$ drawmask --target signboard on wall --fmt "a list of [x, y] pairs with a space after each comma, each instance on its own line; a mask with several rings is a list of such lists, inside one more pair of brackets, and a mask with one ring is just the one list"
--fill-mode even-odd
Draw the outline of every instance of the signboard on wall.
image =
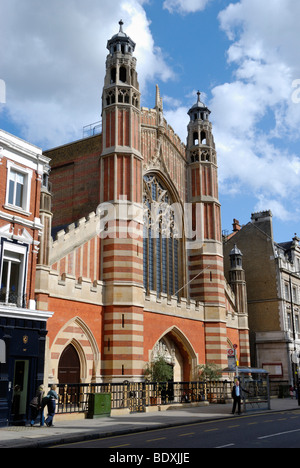
[[233, 371], [237, 370], [236, 369], [236, 354], [234, 349], [230, 348], [229, 350], [228, 348], [227, 354], [228, 364], [228, 368]]
[[263, 363], [262, 366], [262, 368], [266, 370], [269, 373], [270, 377], [283, 377], [283, 367], [282, 363]]

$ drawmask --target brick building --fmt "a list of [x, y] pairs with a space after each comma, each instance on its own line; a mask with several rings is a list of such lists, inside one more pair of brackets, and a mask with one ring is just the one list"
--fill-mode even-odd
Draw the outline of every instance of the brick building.
[[287, 381], [291, 384], [296, 384], [298, 379], [300, 348], [300, 254], [299, 239], [296, 235], [290, 242], [278, 243], [274, 240], [272, 213], [267, 211], [252, 214], [251, 221], [244, 226], [240, 226], [237, 220], [234, 220], [233, 231], [224, 241], [225, 274], [229, 278], [231, 265], [227, 258], [229, 253], [235, 245], [243, 252], [243, 265], [247, 281], [247, 290], [251, 356], [252, 366], [264, 368], [268, 371], [272, 380], [282, 380]]
[[47, 319], [53, 314], [49, 311], [39, 310], [36, 303], [35, 291], [36, 267], [43, 249], [42, 237], [47, 242], [47, 237], [42, 236], [43, 230], [43, 200], [43, 194], [48, 194], [48, 185], [49, 159], [43, 155], [40, 149], [0, 129], [0, 425], [6, 425], [9, 421], [22, 422], [26, 420], [29, 402], [34, 395], [39, 384], [43, 383], [44, 374], [45, 345], [47, 330]]
[[124, 32], [120, 21], [120, 31], [107, 42], [108, 53], [102, 100], [102, 133], [46, 152], [51, 161], [52, 206], [54, 239], [50, 246], [48, 258], [41, 267], [37, 290], [40, 309], [56, 311], [49, 321], [49, 351], [47, 372], [50, 380], [60, 383], [135, 380], [142, 380], [145, 365], [161, 353], [173, 368], [173, 378], [177, 381], [197, 378], [197, 365], [213, 361], [223, 368], [227, 367], [227, 349], [236, 343], [241, 365], [249, 364], [248, 322], [245, 304], [240, 310], [233, 289], [239, 290], [240, 284], [233, 278], [232, 288], [224, 277], [217, 167], [217, 157], [209, 115], [210, 111], [201, 101], [200, 92], [194, 105], [188, 112], [189, 118], [187, 146], [183, 144], [163, 117], [163, 104], [157, 87], [155, 108], [142, 108], [134, 54], [135, 44]]

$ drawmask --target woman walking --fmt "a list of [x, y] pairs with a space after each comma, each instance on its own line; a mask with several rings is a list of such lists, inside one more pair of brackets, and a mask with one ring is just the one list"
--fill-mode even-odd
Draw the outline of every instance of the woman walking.
[[56, 391], [56, 385], [52, 385], [50, 390], [47, 395], [48, 399], [48, 405], [47, 403], [48, 409], [48, 416], [45, 422], [48, 427], [52, 427], [53, 425], [53, 421], [55, 413], [56, 405], [56, 400], [58, 400], [58, 395]]

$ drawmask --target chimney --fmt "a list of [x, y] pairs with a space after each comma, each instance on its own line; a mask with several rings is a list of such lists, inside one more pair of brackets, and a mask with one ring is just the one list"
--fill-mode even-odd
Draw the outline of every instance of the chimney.
[[241, 227], [239, 221], [237, 219], [233, 219], [233, 232], [236, 232], [241, 230]]
[[269, 209], [268, 211], [259, 212], [257, 213], [253, 213], [251, 217], [251, 222], [273, 239], [273, 232], [272, 217], [272, 213]]

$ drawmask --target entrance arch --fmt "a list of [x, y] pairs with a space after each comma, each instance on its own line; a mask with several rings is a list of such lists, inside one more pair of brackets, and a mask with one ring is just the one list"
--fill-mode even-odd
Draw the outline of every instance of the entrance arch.
[[58, 377], [59, 383], [64, 384], [80, 383], [81, 368], [80, 365], [80, 360], [77, 352], [73, 345], [69, 344], [64, 350], [60, 358], [58, 366]]
[[[64, 365], [64, 359], [70, 360], [74, 371], [80, 369], [80, 374], [76, 383], [88, 383], [101, 381], [100, 371], [101, 355], [96, 341], [92, 332], [80, 317], [74, 317], [61, 328], [56, 337], [50, 349], [51, 359], [49, 373], [49, 378], [55, 383], [57, 382], [62, 383], [61, 378], [65, 380], [64, 376], [70, 364]], [[64, 372], [61, 371], [59, 376], [59, 369], [65, 368]], [[65, 350], [70, 346], [73, 346], [67, 351]], [[65, 352], [67, 352], [67, 356], [63, 356]], [[61, 357], [63, 360], [61, 364]], [[79, 366], [77, 360], [79, 360]]]
[[195, 379], [197, 372], [197, 362], [198, 364], [197, 356], [190, 342], [181, 330], [174, 326], [165, 332], [156, 343], [152, 351], [151, 360], [154, 360], [158, 355], [163, 356], [168, 363], [173, 366], [173, 381], [189, 381]]

